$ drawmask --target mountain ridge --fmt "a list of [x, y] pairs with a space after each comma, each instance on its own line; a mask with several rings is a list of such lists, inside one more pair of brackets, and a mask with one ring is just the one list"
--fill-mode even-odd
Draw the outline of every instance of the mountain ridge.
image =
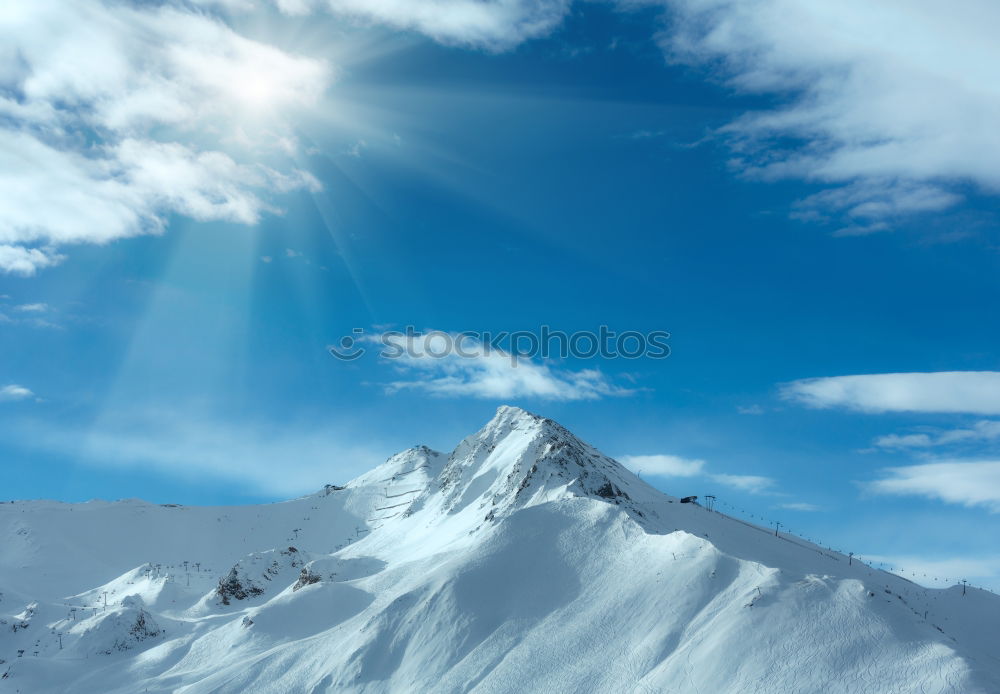
[[417, 445], [353, 480], [287, 502], [243, 507], [187, 507], [129, 502], [70, 505], [31, 501], [0, 505], [0, 625], [0, 691], [209, 692], [583, 691], [1000, 692], [1000, 656], [989, 626], [1000, 619], [1000, 600], [984, 591], [930, 590], [794, 537], [788, 537], [662, 494], [549, 418], [502, 406], [486, 425], [445, 454]]

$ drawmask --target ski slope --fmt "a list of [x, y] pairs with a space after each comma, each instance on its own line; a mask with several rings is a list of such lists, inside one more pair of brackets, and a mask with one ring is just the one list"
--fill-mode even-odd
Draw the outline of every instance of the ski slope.
[[747, 692], [1000, 693], [1000, 599], [986, 591], [924, 588], [825, 549], [661, 494], [554, 422], [504, 406], [486, 426], [445, 455], [422, 447], [400, 453], [355, 481], [288, 502], [244, 507], [161, 506], [135, 500], [71, 504], [43, 501], [0, 503], [0, 692], [63, 692], [305, 693], [350, 692]]

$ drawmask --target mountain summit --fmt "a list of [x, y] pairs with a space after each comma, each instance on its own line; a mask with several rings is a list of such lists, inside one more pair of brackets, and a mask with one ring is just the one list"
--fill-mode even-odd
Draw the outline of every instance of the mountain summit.
[[597, 497], [617, 503], [628, 502], [632, 499], [624, 489], [644, 488], [648, 493], [654, 491], [619, 464], [582, 441], [552, 420], [543, 418], [516, 407], [503, 406], [483, 429], [461, 442], [449, 457], [438, 479], [443, 505], [451, 513], [471, 505], [487, 511], [487, 519], [494, 520], [515, 510], [569, 495]]
[[351, 482], [284, 503], [238, 507], [160, 506], [137, 501], [77, 504], [18, 502], [0, 506], [0, 692], [302, 692], [313, 694], [340, 692], [999, 692], [1000, 656], [994, 625], [1000, 622], [1000, 599], [979, 590], [929, 590], [792, 536], [775, 536], [773, 532], [661, 493], [553, 421], [514, 407], [501, 407], [492, 420], [446, 455], [422, 446], [405, 451]]

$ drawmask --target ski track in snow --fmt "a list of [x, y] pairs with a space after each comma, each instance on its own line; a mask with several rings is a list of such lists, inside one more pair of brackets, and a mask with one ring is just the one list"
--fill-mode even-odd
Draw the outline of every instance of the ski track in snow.
[[300, 499], [268, 505], [218, 508], [156, 505], [134, 500], [77, 504], [37, 501], [0, 504], [0, 693], [97, 692], [271, 693], [392, 692], [590, 692], [959, 694], [1000, 693], [1000, 598], [976, 589], [926, 589], [823, 548], [659, 493], [552, 421], [507, 406], [485, 427], [446, 456], [423, 447], [407, 450], [343, 487], [330, 487]]

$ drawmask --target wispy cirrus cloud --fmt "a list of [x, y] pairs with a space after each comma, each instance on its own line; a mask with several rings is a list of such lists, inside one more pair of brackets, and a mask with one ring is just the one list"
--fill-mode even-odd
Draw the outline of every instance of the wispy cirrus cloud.
[[50, 311], [49, 305], [45, 303], [29, 303], [15, 306], [13, 310], [26, 313], [45, 313]]
[[872, 413], [894, 412], [961, 413], [992, 415], [1000, 414], [1000, 372], [986, 371], [953, 371], [947, 372], [870, 374], [803, 379], [786, 384], [780, 389], [783, 398], [816, 408], [841, 408]]
[[1000, 420], [980, 420], [967, 427], [932, 431], [927, 433], [893, 434], [878, 437], [874, 442], [875, 447], [890, 449], [901, 449], [939, 447], [962, 444], [971, 444], [989, 442], [1000, 440]]
[[[331, 80], [331, 69], [321, 60], [291, 54], [264, 43], [245, 38], [218, 19], [180, 3], [141, 4], [40, 0], [10, 5], [0, 12], [0, 132], [5, 144], [0, 153], [0, 271], [27, 276], [61, 261], [64, 246], [82, 243], [101, 244], [130, 236], [163, 231], [169, 215], [252, 224], [264, 213], [275, 210], [268, 195], [302, 187], [317, 188], [316, 179], [291, 165], [283, 172], [262, 163], [269, 143], [283, 137], [284, 117], [315, 102]], [[248, 129], [255, 129], [255, 152], [246, 147]]]
[[[377, 24], [400, 30], [420, 33], [440, 43], [496, 51], [508, 50], [527, 40], [543, 36], [556, 29], [571, 9], [572, 0], [425, 0], [418, 2], [403, 0], [270, 0], [268, 4], [272, 5], [282, 13], [291, 16], [332, 14], [340, 19], [353, 21], [359, 24]], [[207, 7], [217, 7], [233, 13], [246, 13], [260, 10], [254, 0], [192, 0], [197, 4]]]
[[61, 325], [53, 320], [57, 310], [49, 304], [40, 302], [20, 304], [9, 307], [2, 306], [3, 297], [0, 297], [0, 308], [10, 313], [0, 312], [0, 325], [17, 326], [26, 326], [49, 329], [61, 329]]
[[442, 43], [464, 45], [493, 50], [508, 49], [526, 40], [546, 35], [558, 26], [569, 11], [571, 0], [433, 0], [422, 2], [410, 2], [406, 0], [328, 0], [329, 9], [340, 15], [383, 24], [400, 29], [418, 31]]

